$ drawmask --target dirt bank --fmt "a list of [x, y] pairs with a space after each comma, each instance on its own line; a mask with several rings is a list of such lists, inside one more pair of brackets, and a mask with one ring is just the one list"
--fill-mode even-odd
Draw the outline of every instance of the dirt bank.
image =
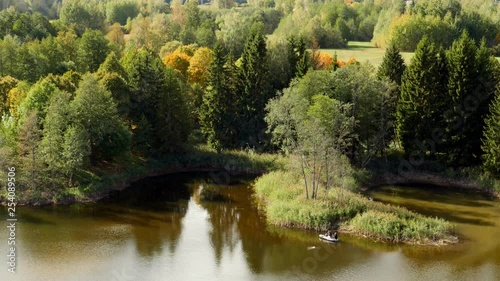
[[395, 173], [386, 172], [370, 178], [370, 179], [361, 185], [361, 189], [364, 191], [381, 186], [396, 185], [431, 185], [445, 188], [464, 189], [485, 193], [493, 197], [500, 198], [500, 193], [492, 189], [486, 188], [476, 181], [468, 179], [459, 179], [451, 178], [441, 174], [426, 172], [410, 172], [394, 174]]

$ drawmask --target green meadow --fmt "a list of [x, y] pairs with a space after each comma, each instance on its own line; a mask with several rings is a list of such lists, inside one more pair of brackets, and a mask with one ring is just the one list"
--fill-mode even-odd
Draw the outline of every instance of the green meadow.
[[[376, 47], [370, 42], [361, 42], [351, 41], [346, 48], [340, 49], [321, 49], [321, 51], [326, 52], [333, 56], [336, 51], [337, 55], [337, 58], [343, 61], [348, 61], [349, 59], [354, 57], [357, 61], [361, 62], [365, 62], [367, 61], [376, 67], [377, 67], [381, 64], [383, 57], [385, 53], [385, 49]], [[406, 64], [409, 64], [414, 52], [401, 52], [401, 54], [405, 60]], [[500, 56], [496, 59], [500, 61]]]

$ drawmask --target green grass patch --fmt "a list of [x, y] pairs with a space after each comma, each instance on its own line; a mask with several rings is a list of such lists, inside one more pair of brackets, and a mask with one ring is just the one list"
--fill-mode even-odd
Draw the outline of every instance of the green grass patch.
[[[337, 55], [337, 58], [343, 61], [347, 62], [351, 58], [355, 58], [357, 61], [362, 63], [367, 61], [376, 67], [378, 67], [382, 62], [383, 57], [385, 53], [385, 49], [375, 47], [371, 42], [359, 42], [351, 41], [346, 48], [340, 49], [322, 49], [319, 51], [323, 51], [333, 56], [336, 51]], [[406, 64], [409, 64], [411, 59], [413, 56], [413, 52], [402, 52], [401, 54], [405, 60]]]
[[431, 218], [416, 214], [408, 215], [401, 215], [401, 212], [385, 212], [368, 208], [368, 210], [354, 217], [349, 223], [349, 228], [364, 235], [395, 242], [408, 242], [428, 244], [430, 242], [436, 242], [449, 239], [451, 234], [452, 226], [450, 223], [438, 218]]
[[[378, 68], [382, 62], [383, 57], [385, 53], [385, 49], [381, 48], [375, 47], [373, 43], [369, 42], [364, 42], [350, 41], [346, 48], [338, 49], [323, 49], [319, 50], [329, 54], [333, 56], [336, 51], [337, 55], [337, 58], [345, 62], [346, 62], [351, 58], [355, 58], [357, 61], [362, 63], [367, 61], [374, 66]], [[407, 66], [409, 64], [414, 54], [413, 52], [401, 52]], [[500, 61], [500, 56], [495, 58]]]
[[342, 188], [332, 188], [328, 190], [322, 190], [320, 196], [316, 199], [306, 199], [303, 185], [300, 176], [288, 171], [272, 171], [256, 180], [254, 187], [259, 207], [264, 211], [267, 217], [268, 223], [279, 226], [318, 230], [323, 231], [337, 224], [341, 224], [341, 230], [386, 241], [397, 242], [430, 244], [434, 243], [455, 241], [453, 225], [441, 219], [426, 217], [403, 208], [372, 201], [361, 195]]

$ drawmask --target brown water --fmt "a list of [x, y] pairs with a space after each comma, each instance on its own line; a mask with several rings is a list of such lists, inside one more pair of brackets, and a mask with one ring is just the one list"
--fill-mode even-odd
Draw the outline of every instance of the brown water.
[[[199, 201], [199, 190], [212, 182], [207, 174], [184, 174], [153, 179], [140, 183], [97, 204], [44, 208], [18, 208], [19, 219], [17, 232], [18, 266], [16, 275], [9, 273], [5, 262], [0, 265], [0, 280], [66, 281], [199, 280], [500, 280], [500, 202], [476, 196], [434, 190], [426, 188], [388, 187], [377, 190], [372, 196], [377, 200], [403, 205], [415, 210], [444, 217], [457, 223], [459, 232], [465, 242], [460, 245], [441, 247], [392, 245], [341, 235], [341, 242], [334, 244], [321, 243], [317, 238], [317, 233], [268, 227], [253, 203], [251, 190], [246, 180], [219, 187], [227, 202], [205, 203]], [[0, 229], [0, 251], [6, 262], [7, 236], [6, 226]], [[7, 226], [5, 214], [2, 219]]]

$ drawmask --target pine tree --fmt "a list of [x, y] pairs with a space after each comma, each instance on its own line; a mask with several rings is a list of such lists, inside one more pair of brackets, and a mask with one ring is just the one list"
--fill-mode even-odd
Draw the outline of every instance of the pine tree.
[[201, 24], [201, 15], [200, 10], [198, 6], [198, 0], [187, 0], [185, 4], [186, 20], [187, 20], [186, 24], [186, 28], [196, 30]]
[[[64, 135], [65, 131], [71, 120], [71, 112], [69, 105], [72, 98], [70, 93], [65, 92], [58, 92], [52, 96], [44, 122], [43, 133], [43, 137], [40, 145], [41, 157], [50, 172], [57, 172], [63, 169], [65, 164], [61, 154], [63, 147]], [[52, 177], [55, 174], [51, 173]]]
[[430, 140], [434, 145], [434, 151], [441, 155], [446, 149], [446, 135], [441, 136], [439, 132], [443, 132], [446, 125], [446, 119], [443, 113], [448, 109], [452, 99], [447, 94], [447, 88], [449, 76], [448, 75], [448, 68], [446, 52], [442, 46], [437, 49], [436, 58], [436, 68], [435, 72], [436, 74], [435, 81], [436, 85], [433, 92], [429, 97], [429, 114], [431, 122], [434, 122], [428, 124], [430, 131], [430, 135], [427, 136], [427, 140]]
[[230, 148], [235, 146], [234, 138], [237, 124], [233, 113], [235, 104], [234, 92], [231, 86], [229, 69], [226, 65], [233, 62], [226, 62], [223, 49], [218, 43], [214, 48], [214, 58], [210, 66], [209, 71], [208, 86], [205, 94], [203, 98], [202, 110], [200, 112], [200, 122], [202, 131], [205, 135], [210, 146], [218, 150], [225, 148]]
[[401, 85], [401, 79], [405, 69], [406, 68], [404, 60], [396, 46], [393, 42], [392, 42], [386, 51], [381, 64], [378, 71], [378, 77], [386, 77], [397, 84], [397, 85]]
[[[490, 50], [486, 45], [485, 39], [483, 39], [477, 52], [478, 76], [479, 80], [474, 93], [475, 96], [479, 102], [476, 110], [471, 117], [471, 123], [477, 125], [471, 128], [476, 132], [470, 133], [474, 136], [482, 135], [481, 134], [486, 125], [486, 119], [492, 109], [495, 98], [495, 94], [498, 89], [498, 85], [500, 85], [500, 63], [492, 55]], [[483, 151], [481, 148], [482, 141], [478, 137], [471, 140], [473, 142], [472, 146], [474, 155], [481, 155]]]
[[489, 171], [496, 174], [500, 173], [500, 86], [497, 90], [496, 97], [490, 108], [490, 114], [485, 122], [486, 125], [482, 142], [483, 143], [482, 147], [483, 155], [482, 155], [484, 167]]
[[478, 52], [475, 41], [464, 31], [459, 39], [455, 41], [447, 54], [449, 73], [448, 92], [451, 99], [451, 107], [453, 110], [446, 114], [447, 121], [446, 134], [449, 136], [446, 142], [446, 161], [448, 165], [457, 166], [466, 166], [472, 164], [479, 164], [481, 151], [480, 150], [482, 132], [484, 125], [481, 117], [488, 109], [491, 98], [481, 101], [478, 97], [479, 92], [477, 91], [480, 84], [479, 69], [486, 66], [483, 61], [479, 66], [478, 57]]
[[269, 75], [266, 56], [266, 44], [262, 24], [255, 24], [252, 28], [245, 45], [244, 51], [241, 57], [241, 65], [239, 69], [239, 79], [240, 83], [239, 98], [240, 117], [239, 124], [239, 133], [240, 147], [262, 147], [267, 141], [264, 135], [266, 124], [264, 120], [266, 103], [273, 96], [268, 81]]
[[300, 77], [304, 76], [307, 72], [310, 66], [309, 53], [307, 52], [307, 48], [303, 38], [298, 38], [294, 36], [288, 37], [288, 58], [290, 66], [291, 72], [291, 77], [288, 79], [290, 80], [296, 77]]
[[114, 52], [111, 52], [107, 57], [105, 61], [101, 64], [96, 74], [99, 80], [105, 87], [109, 91], [110, 91], [117, 106], [120, 115], [123, 119], [128, 120], [129, 116], [128, 117], [130, 106], [130, 94], [131, 90], [128, 84], [128, 76], [126, 71], [124, 67], [122, 66]]
[[333, 56], [332, 67], [332, 71], [335, 72], [339, 67], [340, 69], [340, 65], [339, 64], [337, 52], [335, 51]]
[[97, 72], [97, 77], [100, 79], [105, 75], [108, 73], [116, 73], [120, 76], [125, 80], [129, 80], [127, 78], [127, 74], [124, 68], [119, 61], [118, 58], [114, 52], [110, 52], [112, 53], [109, 53], [105, 60], [100, 66]]
[[103, 84], [106, 89], [111, 92], [114, 102], [116, 103], [119, 114], [122, 119], [127, 120], [129, 119], [129, 110], [131, 105], [130, 100], [130, 88], [127, 83], [122, 76], [115, 72], [110, 72], [112, 73], [107, 73], [98, 81]]
[[438, 49], [425, 37], [418, 45], [414, 56], [409, 66], [405, 71], [402, 78], [401, 91], [396, 118], [397, 118], [397, 131], [399, 138], [402, 143], [406, 153], [409, 154], [416, 152], [429, 152], [434, 153], [433, 148], [425, 144], [425, 140], [433, 140], [433, 134], [434, 130], [443, 126], [442, 114], [447, 105], [447, 94], [446, 90], [447, 76], [446, 65], [443, 51]]
[[[130, 100], [131, 105], [129, 115], [134, 128], [134, 144], [136, 141], [135, 136], [144, 135], [140, 130], [152, 130], [150, 146], [153, 150], [160, 151], [170, 151], [182, 147], [185, 143], [190, 132], [190, 120], [188, 116], [189, 112], [188, 106], [184, 96], [181, 93], [181, 86], [174, 69], [166, 68], [159, 57], [151, 51], [144, 48], [137, 50], [133, 50], [126, 54], [122, 61], [123, 65], [127, 72], [129, 79], [129, 84], [131, 89]], [[148, 128], [140, 128], [138, 124], [147, 124], [141, 121], [143, 117], [147, 120]]]

